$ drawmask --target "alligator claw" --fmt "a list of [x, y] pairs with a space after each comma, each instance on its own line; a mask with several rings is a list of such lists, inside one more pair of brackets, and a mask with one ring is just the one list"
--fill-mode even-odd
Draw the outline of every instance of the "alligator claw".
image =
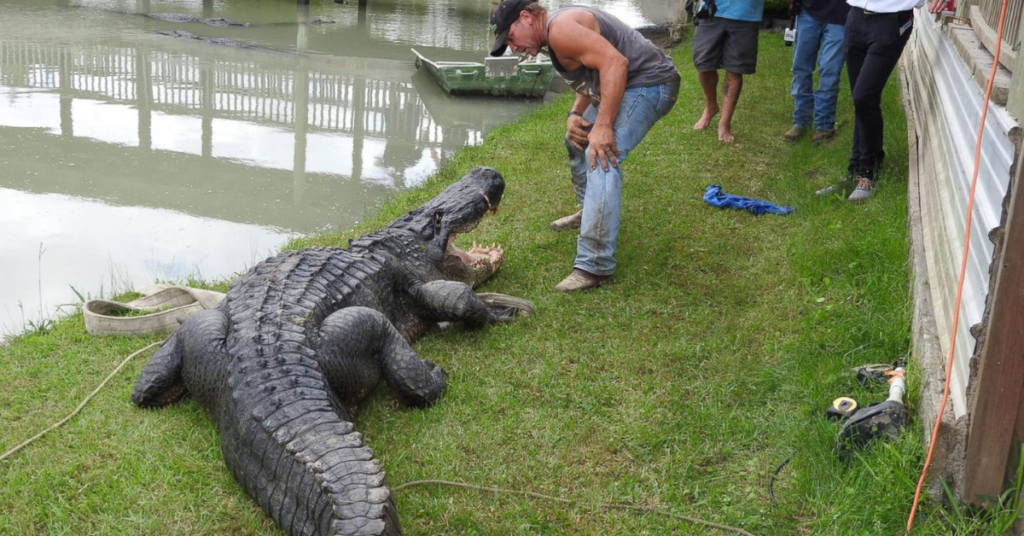
[[528, 316], [535, 314], [536, 310], [532, 302], [524, 299], [508, 295], [497, 293], [477, 293], [478, 298], [487, 306], [491, 313], [492, 317], [492, 323], [501, 323], [510, 322], [521, 316]]

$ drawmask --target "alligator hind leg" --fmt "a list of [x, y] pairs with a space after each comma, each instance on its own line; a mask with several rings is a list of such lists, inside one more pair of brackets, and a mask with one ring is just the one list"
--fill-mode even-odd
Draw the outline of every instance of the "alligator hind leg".
[[164, 343], [150, 358], [136, 382], [130, 398], [137, 407], [152, 408], [162, 407], [176, 402], [185, 394], [186, 390], [181, 375], [182, 361], [180, 337], [182, 333], [180, 329], [167, 339]]
[[317, 354], [317, 358], [330, 385], [347, 409], [351, 410], [368, 394], [379, 381], [382, 375], [398, 400], [405, 405], [420, 407], [431, 404], [439, 398], [446, 385], [445, 374], [442, 368], [419, 357], [395, 328], [385, 315], [373, 309], [362, 307], [349, 307], [331, 314], [323, 323], [320, 330], [321, 339]]
[[[214, 368], [224, 370], [227, 355], [223, 348], [227, 325], [227, 318], [218, 310], [205, 310], [188, 317], [177, 331], [169, 337], [162, 347], [153, 354], [137, 380], [131, 398], [132, 402], [139, 407], [152, 408], [162, 407], [176, 402], [181, 399], [188, 390], [183, 372], [194, 373], [197, 366], [202, 367], [204, 361], [213, 361]], [[189, 370], [182, 371], [188, 361]], [[212, 352], [212, 356], [206, 355]]]

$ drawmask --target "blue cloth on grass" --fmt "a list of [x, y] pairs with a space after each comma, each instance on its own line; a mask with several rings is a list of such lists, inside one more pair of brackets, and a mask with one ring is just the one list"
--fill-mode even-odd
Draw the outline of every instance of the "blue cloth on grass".
[[793, 212], [793, 208], [788, 206], [779, 206], [767, 201], [758, 200], [736, 195], [724, 193], [719, 185], [708, 186], [703, 198], [710, 205], [720, 208], [734, 208], [744, 210], [756, 215], [768, 213], [782, 215], [787, 215]]

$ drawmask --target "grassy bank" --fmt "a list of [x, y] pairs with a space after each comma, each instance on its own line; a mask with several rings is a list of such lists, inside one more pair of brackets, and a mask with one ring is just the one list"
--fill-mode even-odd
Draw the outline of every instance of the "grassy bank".
[[[702, 109], [700, 92], [685, 45], [674, 53], [684, 77], [679, 102], [628, 160], [617, 281], [597, 292], [561, 295], [551, 289], [571, 269], [576, 237], [547, 230], [548, 221], [575, 210], [562, 145], [566, 99], [493, 132], [483, 146], [464, 150], [424, 188], [400, 196], [362, 230], [379, 226], [433, 195], [476, 164], [501, 170], [508, 184], [501, 211], [466, 239], [503, 244], [508, 255], [504, 269], [483, 289], [531, 298], [539, 311], [535, 317], [473, 333], [458, 329], [426, 337], [415, 348], [448, 370], [450, 388], [437, 406], [421, 411], [400, 409], [383, 389], [371, 398], [357, 425], [382, 462], [392, 486], [420, 479], [442, 479], [564, 496], [581, 502], [576, 506], [457, 489], [417, 487], [395, 493], [405, 532], [411, 535], [720, 534], [716, 531], [654, 514], [602, 510], [598, 503], [632, 503], [734, 525], [760, 535], [826, 534], [858, 536], [902, 533], [923, 455], [916, 419], [898, 443], [877, 445], [846, 465], [835, 460], [831, 451], [837, 426], [821, 416], [833, 397], [850, 394], [864, 403], [883, 399], [885, 389], [859, 387], [848, 370], [855, 365], [891, 361], [909, 350], [910, 305], [906, 208], [906, 132], [895, 83], [885, 93], [887, 168], [877, 195], [863, 206], [852, 206], [839, 196], [816, 198], [812, 192], [842, 175], [849, 148], [853, 113], [846, 89], [839, 102], [839, 137], [820, 147], [780, 139], [790, 121], [789, 50], [777, 35], [763, 35], [758, 74], [747, 78], [733, 130], [736, 144], [719, 143], [714, 132], [690, 129]], [[211, 422], [191, 400], [157, 412], [137, 410], [127, 398], [142, 364], [135, 361], [71, 423], [0, 465], [0, 534], [278, 534], [277, 529], [225, 471]], [[6, 450], [67, 414], [123, 357], [152, 340], [88, 337], [79, 314], [47, 333], [25, 336], [0, 349], [0, 451]], [[725, 191], [794, 206], [791, 217], [763, 216], [711, 208], [700, 199], [708, 184], [720, 184]], [[342, 244], [344, 235], [302, 239], [293, 247]], [[775, 478], [776, 509], [766, 489], [775, 468], [792, 455], [792, 460]], [[914, 533], [941, 533], [943, 527], [930, 515]], [[909, 404], [913, 413], [917, 384], [912, 373]]]

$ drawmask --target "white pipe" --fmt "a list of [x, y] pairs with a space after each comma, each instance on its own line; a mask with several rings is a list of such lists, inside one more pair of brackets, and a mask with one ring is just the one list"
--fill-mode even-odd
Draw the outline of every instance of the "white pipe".
[[903, 396], [906, 390], [906, 386], [904, 376], [904, 369], [901, 367], [897, 367], [889, 381], [890, 385], [889, 396], [887, 400], [894, 400], [902, 404]]

